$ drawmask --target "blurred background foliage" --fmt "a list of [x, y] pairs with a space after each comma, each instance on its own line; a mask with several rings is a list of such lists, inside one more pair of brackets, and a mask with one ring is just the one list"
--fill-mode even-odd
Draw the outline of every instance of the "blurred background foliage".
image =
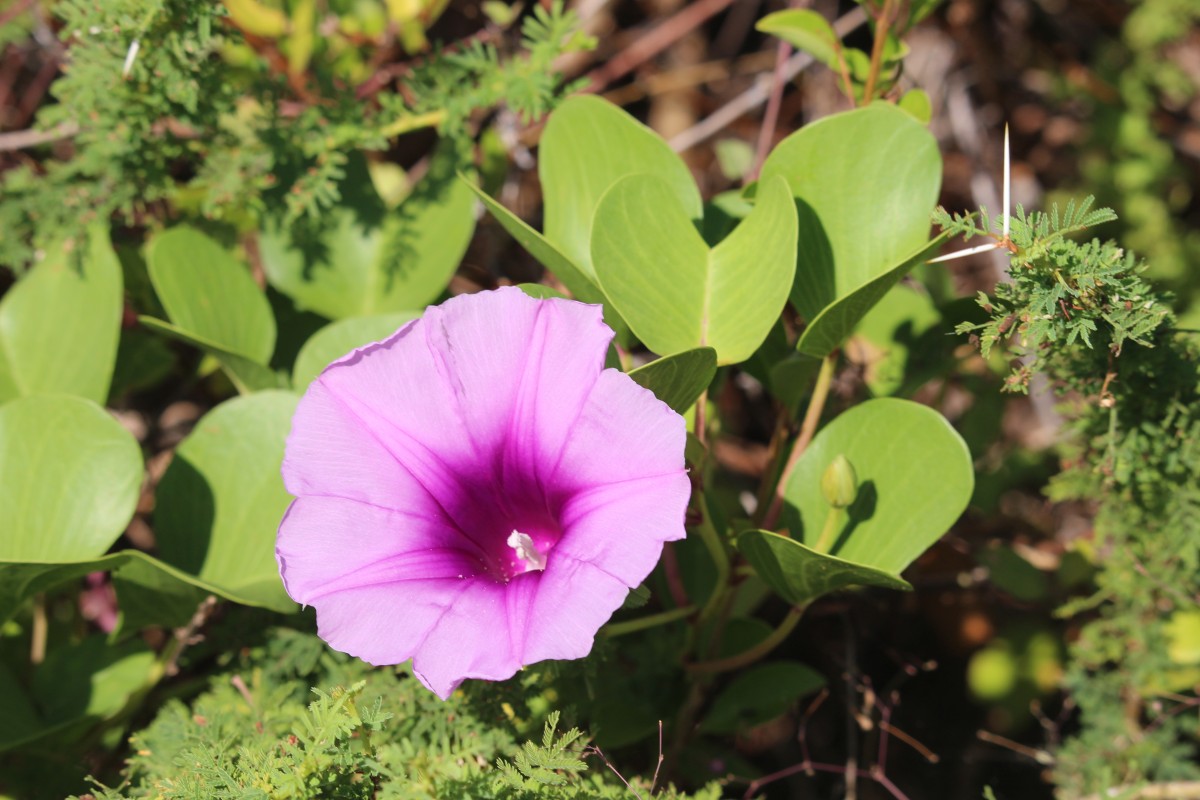
[[[534, 151], [545, 113], [570, 91], [596, 92], [644, 120], [680, 152], [707, 198], [725, 198], [754, 175], [767, 149], [804, 124], [848, 107], [837, 70], [805, 65], [754, 23], [785, 4], [760, 0], [588, 0], [560, 5], [442, 0], [110, 0], [9, 0], [0, 10], [0, 241], [1, 289], [48, 255], [86, 247], [88, 226], [109, 221], [125, 281], [126, 317], [108, 402], [147, 453], [151, 478], [123, 542], [154, 548], [153, 489], [176, 447], [203, 414], [245, 381], [276, 380], [217, 349], [202, 354], [149, 336], [137, 316], [164, 317], [148, 240], [183, 220], [245, 258], [273, 308], [279, 341], [258, 367], [301, 376], [300, 346], [314, 331], [341, 317], [399, 315], [450, 292], [540, 279], [543, 269], [488, 216], [460, 225], [429, 218], [463, 171], [537, 228], [542, 204]], [[866, 318], [847, 345], [832, 404], [839, 409], [867, 396], [908, 396], [937, 406], [968, 439], [978, 476], [971, 512], [911, 570], [916, 593], [896, 598], [822, 602], [803, 622], [788, 651], [830, 678], [830, 701], [797, 705], [763, 697], [734, 713], [735, 747], [694, 753], [672, 768], [694, 788], [731, 775], [762, 776], [799, 762], [798, 739], [825, 761], [871, 764], [881, 736], [892, 736], [889, 778], [914, 798], [977, 797], [986, 785], [998, 797], [1088, 797], [1111, 785], [1195, 780], [1200, 638], [1195, 583], [1198, 522], [1194, 495], [1179, 494], [1173, 517], [1148, 517], [1147, 504], [1104, 501], [1108, 486], [1049, 479], [1088, 450], [1093, 424], [1064, 449], [1055, 398], [1035, 381], [1028, 396], [999, 393], [1010, 366], [1003, 353], [985, 359], [952, 331], [958, 323], [987, 321], [970, 297], [1006, 278], [1003, 254], [985, 253], [950, 265], [922, 267]], [[922, 9], [883, 88], [894, 99], [921, 88], [945, 164], [941, 203], [949, 210], [1000, 209], [1000, 131], [1012, 124], [1015, 200], [1030, 209], [1090, 193], [1120, 216], [1097, 230], [1146, 259], [1145, 279], [1167, 290], [1180, 328], [1200, 328], [1200, 6], [1193, 0], [952, 0]], [[156, 701], [199, 698], [190, 719], [216, 707], [245, 736], [244, 694], [205, 673], [260, 675], [246, 703], [280, 703], [278, 737], [306, 713], [307, 686], [370, 678], [287, 633], [263, 642], [264, 612], [234, 609], [183, 657], [184, 676], [156, 687]], [[124, 735], [152, 723], [133, 695], [145, 650], [130, 644], [107, 704], [91, 708], [66, 765], [60, 752], [17, 753], [0, 761], [0, 792], [77, 791], [82, 772], [112, 779], [125, 756]], [[468, 742], [445, 738], [444, 718], [400, 688], [388, 702], [433, 721], [386, 744], [403, 767], [405, 749], [438, 741], [445, 760], [511, 755], [516, 738], [539, 737], [546, 699], [522, 709], [527, 686], [469, 708]], [[771, 421], [753, 359], [742, 372], [724, 371], [712, 398], [717, 467], [751, 490], [767, 466]], [[672, 642], [650, 637], [623, 642], [622, 669], [603, 674], [569, 668], [548, 675], [585, 695], [645, 698], [647, 719], [593, 717], [617, 748], [653, 733], [654, 703], [671, 697], [670, 675], [654, 669]], [[382, 301], [342, 286], [302, 298], [287, 282], [343, 248], [399, 287]], [[872, 40], [856, 5], [818, 0], [807, 6], [831, 21], [848, 46], [869, 52]], [[75, 597], [49, 598], [51, 639], [91, 648]], [[794, 775], [770, 784], [766, 796], [843, 796], [844, 777]], [[1159, 429], [1131, 446], [1135, 467], [1168, 468], [1179, 448]], [[173, 700], [135, 742], [156, 742], [189, 717]], [[402, 255], [445, 265], [444, 274], [396, 277], [386, 266]], [[25, 654], [30, 621], [18, 615], [2, 633]], [[633, 768], [653, 773], [653, 745], [621, 751]], [[357, 236], [353, 225], [387, 214], [396, 219], [384, 233]], [[133, 762], [135, 776], [163, 773], [153, 749]], [[352, 716], [329, 724], [345, 734], [373, 721]], [[1195, 490], [1193, 445], [1180, 484]], [[437, 773], [483, 792], [479, 776]], [[337, 759], [321, 765], [333, 781], [346, 777]], [[885, 797], [881, 785], [863, 782], [859, 797]], [[1173, 430], [1194, 437], [1189, 408]], [[6, 651], [0, 679], [21, 671]], [[498, 733], [497, 721], [515, 721], [519, 737]], [[64, 682], [73, 677], [65, 655], [54, 668]], [[1151, 371], [1140, 390], [1163, 394]], [[770, 100], [773, 73], [787, 89]], [[209, 331], [175, 332], [193, 344]]]

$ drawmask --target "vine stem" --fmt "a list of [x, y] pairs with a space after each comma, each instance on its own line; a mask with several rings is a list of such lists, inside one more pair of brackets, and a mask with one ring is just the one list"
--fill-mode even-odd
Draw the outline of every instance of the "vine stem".
[[712, 523], [709, 509], [702, 493], [698, 498], [702, 520], [696, 528], [717, 570], [715, 589], [704, 606], [698, 621], [702, 623], [710, 619], [720, 606], [724, 596], [729, 587], [730, 561], [720, 536]]
[[46, 598], [44, 593], [38, 593], [34, 599], [31, 631], [30, 662], [35, 665], [41, 664], [45, 657], [48, 632], [48, 621], [46, 607]]
[[672, 609], [632, 620], [608, 624], [601, 630], [606, 637], [612, 638], [666, 624], [683, 619], [695, 613], [696, 608], [693, 604], [680, 608]]
[[772, 530], [778, 522], [784, 501], [784, 492], [797, 463], [814, 436], [831, 387], [836, 357], [829, 355], [823, 360], [817, 380], [804, 417], [798, 439], [792, 449], [775, 489], [771, 504], [762, 522], [762, 527], [767, 530]]
[[733, 670], [752, 664], [769, 654], [787, 638], [797, 625], [803, 614], [805, 606], [799, 605], [791, 608], [786, 616], [770, 635], [754, 646], [736, 655], [689, 665], [685, 668], [692, 673], [715, 673]]
[[827, 516], [822, 530], [818, 538], [813, 546], [813, 550], [821, 554], [828, 553], [834, 541], [837, 529], [841, 516], [841, 510], [837, 508], [831, 508]]
[[869, 104], [873, 98], [881, 63], [884, 46], [891, 23], [891, 16], [894, 9], [892, 0], [885, 0], [877, 21], [871, 57], [870, 68], [865, 86], [863, 98], [864, 104]]
[[701, 445], [707, 447], [706, 427], [707, 423], [706, 409], [708, 392], [706, 387], [701, 393], [696, 402], [695, 408], [694, 433]]

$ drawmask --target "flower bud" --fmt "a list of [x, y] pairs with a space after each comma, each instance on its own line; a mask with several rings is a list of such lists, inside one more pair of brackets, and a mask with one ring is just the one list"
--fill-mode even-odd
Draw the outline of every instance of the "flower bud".
[[844, 455], [838, 454], [824, 471], [821, 481], [821, 488], [824, 498], [833, 508], [840, 509], [846, 508], [852, 504], [857, 494], [858, 484], [856, 473], [850, 461]]

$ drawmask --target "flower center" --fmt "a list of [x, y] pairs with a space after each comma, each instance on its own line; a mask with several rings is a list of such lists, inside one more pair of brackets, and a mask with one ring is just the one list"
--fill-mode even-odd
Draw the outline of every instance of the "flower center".
[[505, 543], [515, 552], [516, 560], [514, 574], [520, 574], [531, 571], [544, 571], [546, 567], [546, 555], [537, 548], [532, 537], [527, 534], [514, 529], [508, 537]]

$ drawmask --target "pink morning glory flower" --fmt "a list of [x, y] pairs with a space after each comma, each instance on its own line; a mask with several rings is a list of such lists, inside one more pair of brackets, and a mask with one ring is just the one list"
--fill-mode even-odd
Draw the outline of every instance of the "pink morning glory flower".
[[282, 469], [287, 490], [296, 497], [280, 525], [276, 551], [284, 584], [293, 600], [316, 608], [319, 635], [332, 646], [378, 666], [413, 660], [413, 672], [443, 699], [466, 678], [505, 680], [524, 665], [548, 659], [577, 659], [589, 653], [598, 629], [657, 564], [665, 541], [681, 539], [690, 488], [684, 465], [685, 424], [681, 417], [623, 373], [602, 367], [613, 332], [603, 323], [600, 307], [559, 299], [535, 300], [514, 287], [449, 299], [385, 340], [362, 348], [333, 363], [307, 390], [295, 415]]

